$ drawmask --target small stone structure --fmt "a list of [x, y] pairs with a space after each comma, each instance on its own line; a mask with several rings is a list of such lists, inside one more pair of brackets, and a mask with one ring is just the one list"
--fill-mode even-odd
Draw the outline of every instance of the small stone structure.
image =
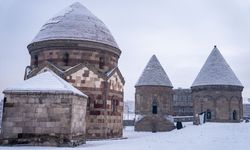
[[1, 145], [26, 144], [34, 145], [57, 146], [75, 146], [85, 143], [86, 135], [86, 118], [85, 120], [87, 101], [87, 96], [53, 73], [48, 71], [37, 75], [19, 84], [13, 86], [4, 90], [5, 97], [4, 100], [1, 137], [0, 141]]
[[173, 95], [172, 84], [164, 70], [155, 55], [153, 55], [147, 65], [135, 86], [136, 90], [135, 97], [135, 112], [136, 116], [135, 127], [135, 131], [149, 131], [153, 132], [162, 131], [169, 131], [174, 129], [175, 127], [171, 119], [172, 99]]
[[216, 46], [215, 46], [205, 63], [192, 85], [191, 90], [192, 90], [192, 94], [194, 114], [194, 124], [199, 124], [198, 114], [205, 112], [205, 117], [207, 121], [220, 122], [240, 122], [243, 114], [242, 95], [243, 86], [234, 73], [223, 57], [219, 51]]

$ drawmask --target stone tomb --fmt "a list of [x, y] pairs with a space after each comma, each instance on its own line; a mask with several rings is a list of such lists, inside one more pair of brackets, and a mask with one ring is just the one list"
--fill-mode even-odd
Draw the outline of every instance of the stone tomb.
[[85, 143], [85, 133], [86, 123], [85, 119], [87, 100], [87, 96], [53, 73], [54, 72], [47, 72], [41, 73], [21, 83], [4, 90], [5, 97], [4, 99], [2, 128], [1, 139], [0, 141], [2, 145], [24, 144], [50, 146], [76, 146]]

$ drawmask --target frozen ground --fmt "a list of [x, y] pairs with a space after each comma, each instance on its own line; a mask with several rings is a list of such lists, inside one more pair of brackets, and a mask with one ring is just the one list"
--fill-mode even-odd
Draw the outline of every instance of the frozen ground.
[[0, 147], [0, 150], [16, 150], [14, 149], [23, 150], [43, 150], [58, 149], [62, 150], [66, 149], [83, 150], [150, 150], [148, 149], [157, 150], [165, 149], [178, 150], [196, 150], [200, 149], [205, 150], [220, 150], [224, 149], [229, 150], [238, 150], [249, 149], [250, 145], [250, 123], [207, 123], [201, 126], [195, 126], [191, 123], [187, 123], [185, 128], [181, 130], [174, 130], [171, 132], [154, 133], [138, 132], [134, 132], [132, 127], [124, 129], [124, 137], [127, 137], [127, 139], [119, 140], [93, 141], [87, 141], [87, 144], [74, 148], [66, 148], [40, 147], [22, 146], [4, 147]]

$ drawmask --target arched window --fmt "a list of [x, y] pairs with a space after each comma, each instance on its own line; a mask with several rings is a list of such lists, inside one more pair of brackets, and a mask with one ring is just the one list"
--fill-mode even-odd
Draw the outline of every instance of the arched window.
[[99, 67], [100, 69], [104, 69], [105, 61], [104, 62], [104, 57], [100, 57], [99, 60]]
[[233, 120], [237, 120], [237, 113], [235, 109], [233, 112]]
[[152, 104], [152, 114], [157, 114], [158, 112], [158, 111], [157, 108], [158, 110], [157, 105], [157, 99], [154, 97]]
[[37, 67], [38, 65], [38, 55], [35, 55], [34, 58], [34, 66]]
[[206, 117], [209, 121], [212, 117], [210, 109], [207, 109], [206, 116]]
[[68, 66], [69, 59], [69, 55], [66, 51], [66, 53], [64, 53], [63, 60], [65, 66]]

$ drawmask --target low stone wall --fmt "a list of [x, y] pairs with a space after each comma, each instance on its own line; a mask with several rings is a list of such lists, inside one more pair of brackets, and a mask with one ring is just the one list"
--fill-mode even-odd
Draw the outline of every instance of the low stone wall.
[[70, 94], [48, 93], [5, 93], [6, 98], [4, 103], [3, 114], [2, 130], [0, 143], [3, 145], [24, 144], [50, 146], [74, 146], [85, 143], [85, 133], [86, 123], [85, 119], [86, 111], [87, 99], [84, 97]]

